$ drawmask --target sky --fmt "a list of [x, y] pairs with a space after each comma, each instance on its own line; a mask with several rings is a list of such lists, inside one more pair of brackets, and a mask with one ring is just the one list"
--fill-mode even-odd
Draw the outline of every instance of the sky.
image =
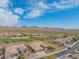
[[44, 27], [48, 27], [63, 28], [79, 28], [79, 0], [0, 0], [0, 26], [19, 26], [17, 27], [24, 26], [35, 26]]

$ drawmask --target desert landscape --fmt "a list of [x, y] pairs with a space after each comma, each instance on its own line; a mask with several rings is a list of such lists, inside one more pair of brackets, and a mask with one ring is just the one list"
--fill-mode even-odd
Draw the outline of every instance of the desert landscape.
[[[14, 28], [10, 27], [6, 28], [7, 27], [4, 27], [0, 28], [0, 52], [1, 50], [0, 55], [0, 57], [3, 59], [19, 59], [17, 58], [21, 59], [19, 58], [24, 59], [37, 59], [46, 58], [46, 56], [47, 54], [49, 58], [55, 58], [55, 59], [59, 57], [63, 59], [64, 57], [64, 55], [62, 56], [63, 55], [59, 56], [55, 54], [60, 51], [61, 52], [63, 50], [69, 48], [67, 49], [71, 49], [70, 46], [71, 46], [79, 40], [79, 35], [78, 30], [65, 29], [59, 28], [48, 28], [32, 27], [24, 27], [16, 28], [12, 27]], [[75, 51], [79, 48], [75, 49], [73, 50]], [[69, 54], [71, 53], [66, 53]], [[52, 55], [53, 57], [50, 56]], [[73, 53], [75, 53], [74, 51]]]

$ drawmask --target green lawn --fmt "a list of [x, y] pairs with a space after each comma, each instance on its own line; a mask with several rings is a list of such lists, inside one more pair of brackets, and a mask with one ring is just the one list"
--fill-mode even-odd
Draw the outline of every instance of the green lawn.
[[29, 41], [28, 39], [14, 39], [6, 38], [4, 39], [0, 39], [0, 44], [6, 44], [18, 42], [22, 42]]

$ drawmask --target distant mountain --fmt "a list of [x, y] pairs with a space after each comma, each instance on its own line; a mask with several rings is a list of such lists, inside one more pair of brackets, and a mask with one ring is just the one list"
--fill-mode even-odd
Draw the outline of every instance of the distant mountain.
[[57, 32], [58, 33], [69, 32], [74, 33], [72, 32], [79, 33], [79, 29], [69, 29], [59, 28], [55, 28], [43, 27], [31, 26], [28, 27], [28, 26], [15, 27], [11, 27], [5, 26], [6, 27], [0, 26], [0, 32], [25, 32], [38, 33], [52, 33]]

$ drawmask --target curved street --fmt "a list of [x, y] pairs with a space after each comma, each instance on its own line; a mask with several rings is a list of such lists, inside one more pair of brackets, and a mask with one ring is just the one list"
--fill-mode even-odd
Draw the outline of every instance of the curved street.
[[57, 57], [60, 57], [67, 54], [72, 52], [77, 49], [79, 49], [79, 41], [77, 42], [75, 43], [77, 44], [75, 44], [71, 47], [59, 52], [60, 53], [53, 54]]
[[[48, 54], [46, 56], [38, 57], [36, 59], [44, 59], [46, 56], [49, 56], [49, 55], [55, 55], [56, 57], [60, 57], [62, 56], [65, 55], [74, 51], [74, 50], [79, 49], [79, 41], [76, 42], [70, 47], [63, 50], [62, 51], [56, 52], [55, 53]], [[35, 59], [35, 58], [34, 59]]]

